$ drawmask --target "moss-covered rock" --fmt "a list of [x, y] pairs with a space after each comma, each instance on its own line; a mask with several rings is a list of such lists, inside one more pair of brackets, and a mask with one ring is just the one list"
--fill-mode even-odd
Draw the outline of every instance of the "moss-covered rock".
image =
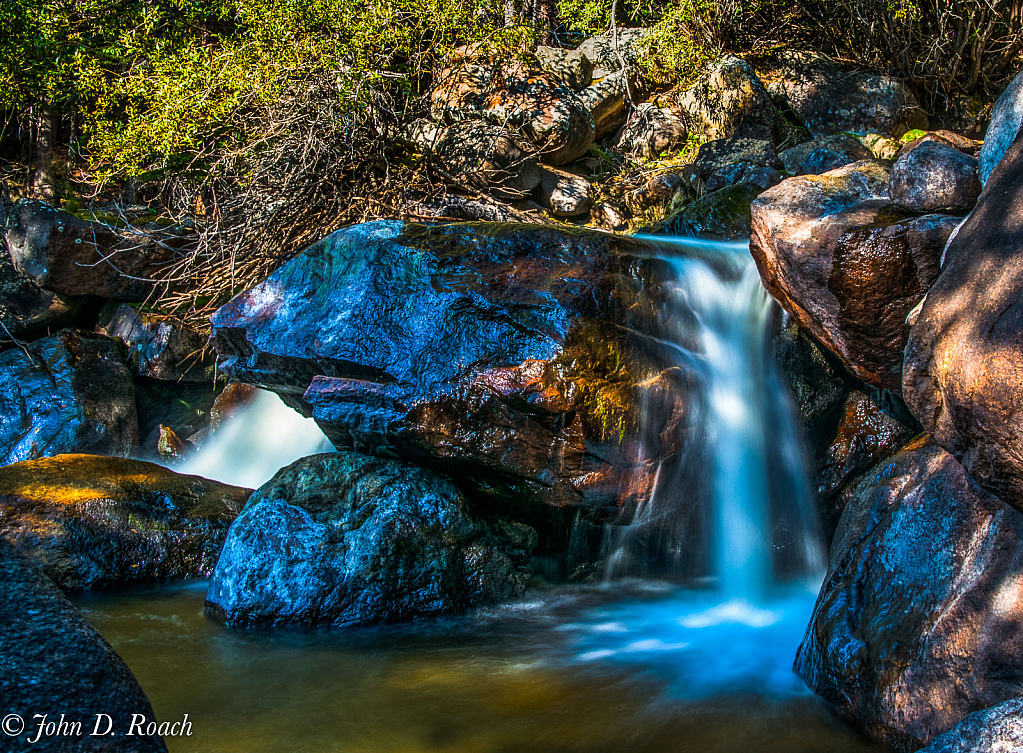
[[158, 465], [129, 459], [73, 454], [19, 463], [0, 468], [0, 535], [16, 546], [62, 588], [74, 589], [207, 576], [212, 571], [227, 529], [242, 508], [251, 491], [177, 473]]

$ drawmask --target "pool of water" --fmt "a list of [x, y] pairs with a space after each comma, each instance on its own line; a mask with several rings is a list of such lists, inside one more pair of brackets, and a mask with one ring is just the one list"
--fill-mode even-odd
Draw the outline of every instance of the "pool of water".
[[163, 721], [190, 715], [192, 736], [167, 740], [171, 752], [243, 753], [605, 753], [846, 752], [878, 750], [837, 719], [791, 672], [792, 659], [813, 605], [813, 589], [796, 588], [756, 606], [739, 601], [717, 603], [712, 594], [649, 582], [566, 588], [537, 593], [527, 600], [456, 619], [364, 630], [257, 633], [228, 630], [203, 618], [205, 582], [79, 597], [76, 603], [130, 666]]

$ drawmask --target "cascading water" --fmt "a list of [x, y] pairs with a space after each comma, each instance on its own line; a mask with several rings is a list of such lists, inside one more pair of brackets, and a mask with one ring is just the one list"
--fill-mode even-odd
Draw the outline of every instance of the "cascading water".
[[184, 460], [176, 469], [183, 473], [198, 475], [225, 483], [256, 489], [270, 479], [279, 469], [305, 456], [335, 450], [312, 418], [305, 418], [289, 407], [274, 393], [261, 390], [253, 399], [228, 418], [197, 452]]
[[[841, 724], [792, 672], [793, 657], [813, 605], [815, 589], [799, 577], [818, 575], [820, 565], [796, 422], [772, 365], [767, 337], [772, 309], [744, 245], [651, 238], [672, 270], [655, 340], [674, 364], [685, 399], [685, 420], [665, 422], [656, 399], [649, 406], [650, 427], [677, 427], [674, 438], [652, 430], [643, 457], [660, 459], [653, 492], [626, 524], [615, 528], [605, 583], [537, 591], [530, 600], [488, 609], [457, 620], [422, 622], [386, 630], [245, 634], [223, 629], [202, 617], [204, 584], [81, 597], [78, 604], [130, 665], [162, 719], [193, 719], [196, 738], [167, 739], [172, 753], [196, 750], [267, 753], [283, 750], [427, 753], [628, 750], [637, 753], [748, 753], [869, 753], [863, 741]], [[267, 393], [231, 419], [183, 470], [255, 487], [296, 457], [331, 448], [316, 427]]]
[[[613, 536], [607, 571], [609, 579], [634, 576], [687, 580], [710, 575], [722, 599], [764, 600], [776, 581], [813, 575], [821, 570], [822, 562], [799, 432], [788, 397], [775, 372], [768, 339], [773, 303], [763, 288], [746, 244], [648, 237], [662, 252], [672, 271], [660, 316], [658, 340], [667, 360], [676, 362], [687, 375], [687, 417], [677, 427], [677, 454], [661, 461], [651, 495], [635, 511], [629, 525], [620, 527]], [[644, 447], [646, 457], [658, 456], [657, 448]], [[651, 415], [648, 420], [660, 426], [664, 417]]]

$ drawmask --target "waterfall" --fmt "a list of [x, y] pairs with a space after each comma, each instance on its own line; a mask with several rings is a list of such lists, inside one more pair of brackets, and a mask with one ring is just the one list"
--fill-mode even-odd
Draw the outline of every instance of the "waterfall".
[[[660, 316], [658, 338], [665, 357], [689, 374], [688, 416], [679, 428], [678, 452], [659, 465], [652, 494], [635, 510], [628, 525], [615, 527], [607, 570], [608, 578], [631, 576], [688, 580], [709, 576], [723, 598], [758, 602], [780, 580], [819, 573], [823, 560], [817, 538], [813, 502], [797, 420], [773, 363], [769, 336], [774, 304], [763, 288], [746, 244], [649, 237], [672, 270]], [[642, 447], [647, 457], [657, 457], [659, 448]], [[646, 421], [659, 426], [664, 417], [650, 414]]]
[[305, 456], [334, 449], [313, 419], [304, 417], [288, 406], [275, 393], [260, 390], [256, 397], [235, 412], [191, 455], [185, 458], [175, 470], [184, 473], [198, 475], [225, 483], [256, 489], [270, 479], [279, 469]]

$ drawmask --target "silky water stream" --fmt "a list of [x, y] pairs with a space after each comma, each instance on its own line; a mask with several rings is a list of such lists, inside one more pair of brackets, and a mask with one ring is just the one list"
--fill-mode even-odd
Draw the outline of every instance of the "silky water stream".
[[[501, 753], [848, 752], [874, 749], [832, 715], [791, 670], [792, 661], [811, 612], [823, 567], [797, 427], [770, 358], [768, 333], [771, 307], [745, 245], [657, 239], [658, 248], [676, 274], [667, 291], [659, 342], [695, 379], [694, 407], [683, 430], [692, 436], [681, 455], [661, 464], [653, 494], [627, 525], [610, 528], [604, 582], [532, 592], [527, 599], [455, 619], [363, 630], [261, 633], [226, 630], [202, 617], [205, 582], [81, 597], [77, 603], [132, 668], [162, 720], [190, 715], [193, 735], [167, 740], [172, 753], [189, 751], [227, 753]], [[189, 471], [256, 485], [297, 455], [317, 451], [325, 440], [315, 427], [278, 411], [288, 410], [268, 396], [234, 421]], [[291, 433], [276, 458], [253, 453], [266, 436], [282, 437], [282, 421]]]

